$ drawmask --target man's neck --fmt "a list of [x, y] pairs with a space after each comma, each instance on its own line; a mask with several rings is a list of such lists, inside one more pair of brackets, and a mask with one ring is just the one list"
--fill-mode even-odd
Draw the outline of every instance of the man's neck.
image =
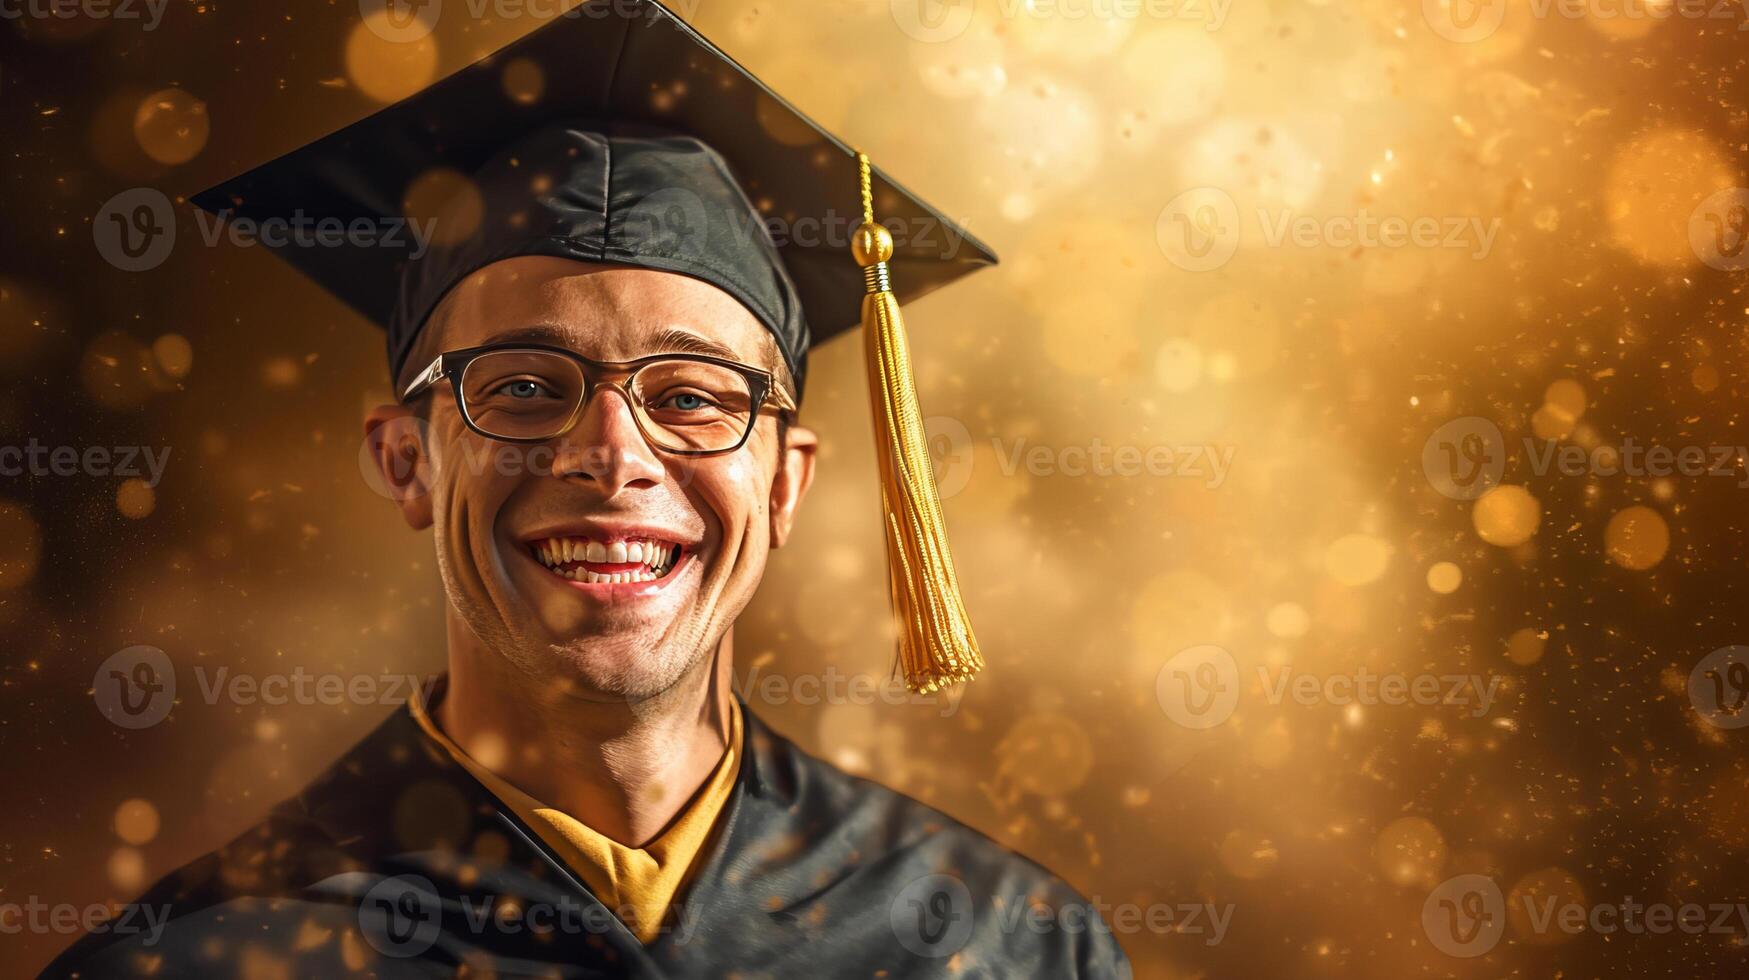
[[732, 634], [726, 635], [716, 652], [662, 696], [637, 702], [593, 700], [538, 681], [485, 646], [466, 625], [452, 622], [449, 632], [449, 676], [446, 691], [433, 716], [434, 722], [474, 760], [544, 805], [558, 809], [606, 837], [631, 847], [644, 847], [672, 822], [721, 762], [730, 733]]

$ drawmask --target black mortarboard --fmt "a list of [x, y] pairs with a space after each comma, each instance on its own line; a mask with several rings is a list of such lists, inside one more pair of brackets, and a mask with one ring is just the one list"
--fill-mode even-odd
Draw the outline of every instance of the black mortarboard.
[[[400, 215], [410, 183], [440, 167], [475, 177], [486, 209], [477, 236], [455, 248], [436, 248], [415, 263], [403, 295], [402, 272], [417, 244], [328, 247], [289, 241], [274, 250], [388, 332], [391, 369], [397, 371], [432, 304], [476, 261], [536, 253], [636, 264], [697, 275], [737, 296], [772, 330], [800, 383], [807, 348], [858, 323], [862, 275], [844, 252], [856, 223], [857, 159], [850, 148], [809, 120], [668, 10], [652, 0], [597, 0], [574, 9], [486, 58], [375, 114], [195, 196], [196, 205], [237, 219], [370, 220], [375, 228]], [[921, 233], [897, 236], [891, 283], [901, 301], [911, 300], [996, 259], [990, 250], [876, 169], [873, 186], [883, 223]], [[541, 96], [529, 105], [507, 95], [503, 68], [523, 58], [538, 67], [544, 80]], [[759, 254], [766, 217], [798, 231], [777, 241], [788, 283]], [[544, 195], [530, 189], [541, 168], [564, 171]], [[642, 201], [648, 205], [630, 221], [615, 220]], [[506, 222], [517, 211], [531, 211], [518, 229]], [[666, 145], [653, 147], [637, 138], [654, 135]]]
[[[410, 186], [433, 171], [467, 174], [480, 205], [466, 236], [446, 237], [418, 256], [419, 242], [334, 247], [332, 237], [288, 236], [270, 248], [387, 330], [391, 370], [397, 374], [426, 318], [445, 293], [470, 272], [499, 259], [534, 253], [634, 265], [693, 275], [730, 292], [770, 329], [800, 385], [808, 347], [862, 323], [880, 466], [891, 594], [900, 625], [900, 664], [908, 685], [923, 692], [972, 677], [983, 664], [959, 593], [914, 386], [899, 304], [996, 260], [985, 246], [870, 166], [866, 158], [821, 129], [654, 0], [591, 0], [489, 57], [388, 108], [194, 197], [197, 205], [235, 220], [381, 228], [402, 215]], [[508, 94], [502, 72], [513, 63], [540, 71], [542, 95], [528, 104]], [[454, 198], [436, 220], [450, 221], [460, 212]], [[774, 242], [765, 222], [793, 231]]]

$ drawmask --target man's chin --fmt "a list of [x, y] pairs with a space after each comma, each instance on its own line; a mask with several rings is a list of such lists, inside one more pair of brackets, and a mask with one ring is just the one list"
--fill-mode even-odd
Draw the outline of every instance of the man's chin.
[[673, 689], [701, 659], [703, 653], [695, 648], [663, 642], [659, 637], [613, 635], [574, 639], [555, 643], [547, 649], [555, 689], [584, 700], [615, 701], [638, 701], [650, 699]]

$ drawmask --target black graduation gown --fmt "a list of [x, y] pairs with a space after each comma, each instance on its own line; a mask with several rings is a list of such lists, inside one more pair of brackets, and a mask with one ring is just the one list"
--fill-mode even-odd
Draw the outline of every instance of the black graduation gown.
[[291, 977], [724, 977], [1130, 977], [1130, 965], [1105, 924], [1078, 894], [1044, 869], [930, 807], [815, 759], [767, 727], [743, 705], [746, 749], [734, 789], [659, 937], [646, 947], [575, 878], [536, 835], [425, 735], [404, 706], [312, 784], [235, 841], [167, 876], [133, 904], [169, 921], [155, 937], [138, 914], [82, 938], [48, 967], [43, 977], [191, 977], [249, 975], [242, 967], [285, 965]]

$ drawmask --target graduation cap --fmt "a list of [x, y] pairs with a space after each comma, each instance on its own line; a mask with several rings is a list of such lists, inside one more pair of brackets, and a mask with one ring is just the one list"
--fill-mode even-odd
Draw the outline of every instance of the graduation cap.
[[[373, 228], [401, 219], [409, 187], [425, 174], [452, 171], [467, 175], [478, 222], [464, 237], [435, 246], [402, 237], [361, 247], [325, 247], [299, 235], [267, 243], [282, 257], [386, 330], [391, 370], [398, 374], [430, 312], [467, 273], [507, 257], [538, 254], [645, 267], [695, 276], [736, 296], [772, 333], [799, 387], [804, 382], [808, 347], [861, 324], [873, 404], [892, 599], [900, 630], [899, 667], [911, 689], [927, 692], [974, 676], [983, 662], [960, 597], [915, 391], [899, 305], [995, 261], [993, 252], [799, 112], [655, 0], [591, 0], [484, 59], [354, 124], [195, 196], [195, 204], [231, 220], [367, 223]], [[515, 99], [505, 90], [504, 67], [525, 62], [538, 68], [543, 82], [538, 99]], [[887, 225], [910, 229], [941, 228], [944, 234], [893, 237]], [[784, 227], [820, 233], [771, 235], [770, 220]], [[454, 218], [454, 202], [437, 220]]]

